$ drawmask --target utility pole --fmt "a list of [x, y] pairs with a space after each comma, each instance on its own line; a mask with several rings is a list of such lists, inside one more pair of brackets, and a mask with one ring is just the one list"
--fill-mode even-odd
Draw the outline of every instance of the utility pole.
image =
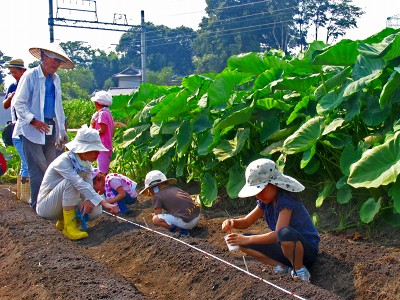
[[50, 34], [50, 43], [53, 43], [54, 41], [54, 30], [53, 7], [53, 0], [49, 0], [49, 17], [48, 22]]
[[142, 9], [141, 14], [141, 57], [142, 77], [142, 83], [146, 83], [147, 79], [146, 62], [146, 57], [145, 30], [144, 12]]

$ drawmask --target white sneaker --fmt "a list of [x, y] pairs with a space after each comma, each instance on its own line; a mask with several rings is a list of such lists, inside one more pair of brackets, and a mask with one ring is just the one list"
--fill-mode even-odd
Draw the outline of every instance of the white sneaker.
[[275, 274], [282, 275], [290, 274], [291, 268], [287, 266], [283, 265], [285, 266], [278, 265], [276, 266], [274, 266], [273, 269], [275, 273]]
[[303, 267], [295, 271], [293, 269], [291, 272], [291, 277], [296, 280], [301, 280], [309, 282], [310, 280], [311, 275], [310, 274], [306, 267], [303, 266]]

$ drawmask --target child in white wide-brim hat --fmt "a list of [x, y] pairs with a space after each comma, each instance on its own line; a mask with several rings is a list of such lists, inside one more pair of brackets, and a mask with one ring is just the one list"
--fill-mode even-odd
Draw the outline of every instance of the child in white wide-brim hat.
[[97, 159], [99, 152], [108, 150], [102, 145], [98, 132], [92, 128], [88, 128], [86, 125], [79, 129], [75, 138], [65, 146], [70, 150], [62, 154], [53, 161], [46, 170], [39, 192], [36, 210], [37, 214], [46, 219], [57, 220], [56, 227], [68, 238], [72, 240], [77, 240], [88, 237], [88, 233], [79, 229], [76, 217], [88, 215], [90, 220], [99, 216], [102, 212], [102, 207], [113, 214], [118, 214], [118, 207], [109, 203], [94, 190], [92, 180], [92, 163]]
[[230, 232], [234, 229], [245, 229], [251, 226], [260, 218], [265, 218], [267, 224], [271, 231], [267, 233], [255, 235], [232, 233], [228, 235], [227, 242], [231, 245], [240, 246], [240, 250], [266, 264], [274, 267], [274, 271], [279, 274], [290, 274], [294, 278], [309, 281], [311, 277], [308, 268], [315, 262], [318, 252], [320, 238], [309, 214], [302, 202], [298, 200], [294, 193], [304, 191], [304, 186], [292, 177], [282, 174], [272, 160], [262, 158], [251, 162], [246, 169], [246, 183], [238, 194], [240, 198], [256, 196], [257, 204], [253, 211], [243, 218], [225, 220], [222, 224], [222, 231]]

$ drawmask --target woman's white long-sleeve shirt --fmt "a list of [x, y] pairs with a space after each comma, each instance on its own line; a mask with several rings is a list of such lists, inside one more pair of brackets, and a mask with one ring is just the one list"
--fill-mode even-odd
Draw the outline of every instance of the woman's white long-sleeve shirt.
[[68, 155], [68, 152], [65, 152], [55, 159], [49, 166], [46, 171], [40, 188], [37, 202], [40, 203], [62, 180], [66, 179], [80, 192], [82, 196], [82, 200], [88, 199], [97, 207], [103, 199], [93, 188], [93, 185], [91, 171], [75, 173], [72, 163]]

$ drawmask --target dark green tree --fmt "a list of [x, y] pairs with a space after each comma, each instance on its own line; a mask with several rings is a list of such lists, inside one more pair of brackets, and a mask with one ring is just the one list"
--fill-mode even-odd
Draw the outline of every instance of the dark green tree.
[[[3, 66], [7, 61], [11, 60], [11, 57], [4, 55], [4, 54], [0, 49], [0, 66]], [[0, 84], [1, 86], [4, 82], [3, 83], [3, 79], [5, 75], [5, 74], [3, 69], [0, 69]]]
[[91, 70], [83, 67], [78, 64], [74, 69], [70, 70], [59, 69], [56, 73], [60, 76], [61, 80], [63, 95], [63, 100], [78, 99], [85, 99], [89, 100], [89, 95], [94, 91], [95, 87], [95, 82], [93, 74]]
[[92, 57], [93, 56], [95, 51], [90, 48], [92, 47], [88, 46], [84, 46], [84, 42], [78, 41], [69, 41], [65, 43], [60, 43], [60, 45], [64, 50], [69, 57], [75, 64], [75, 65], [83, 67], [89, 67]]
[[345, 35], [346, 30], [353, 28], [357, 28], [357, 18], [361, 17], [365, 12], [360, 8], [356, 6], [351, 4], [353, 2], [350, 0], [338, 0], [336, 1], [332, 1], [329, 8], [329, 13], [328, 22], [326, 28], [327, 29], [326, 42], [327, 44], [334, 41], [338, 38]]
[[[174, 29], [172, 29], [163, 25], [157, 26], [151, 23], [146, 23], [145, 28], [146, 32], [147, 68], [152, 71], [160, 71], [165, 67], [169, 67], [173, 68], [174, 72], [178, 74], [193, 74], [194, 68], [192, 61], [192, 44], [195, 34], [194, 30], [190, 28], [182, 26]], [[128, 32], [123, 34], [117, 47], [117, 51], [122, 52], [121, 64], [125, 67], [132, 65], [137, 67], [141, 67], [141, 42], [141, 30], [138, 28], [133, 28]]]
[[97, 49], [92, 57], [92, 61], [90, 65], [90, 68], [93, 74], [95, 81], [95, 89], [103, 89], [106, 80], [112, 77], [112, 76], [120, 71], [120, 65], [118, 56], [115, 52], [111, 52], [108, 54], [104, 51]]
[[207, 6], [206, 11], [208, 16], [202, 19], [198, 35], [194, 42], [196, 70], [198, 72], [202, 72], [204, 68], [210, 71], [221, 71], [226, 65], [226, 59], [233, 55], [245, 52], [266, 50], [272, 48], [276, 48], [281, 49], [287, 52], [290, 44], [295, 44], [294, 35], [294, 16], [297, 11], [297, 0], [291, 0], [280, 1], [228, 0], [220, 1], [214, 0], [207, 0]]

